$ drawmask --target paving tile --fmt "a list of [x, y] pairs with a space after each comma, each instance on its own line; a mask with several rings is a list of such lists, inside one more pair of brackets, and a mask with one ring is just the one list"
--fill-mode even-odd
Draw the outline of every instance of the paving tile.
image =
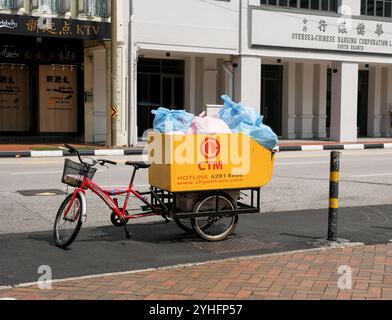
[[[115, 276], [91, 278], [79, 281], [67, 281], [55, 284], [52, 290], [39, 290], [38, 286], [0, 290], [0, 298], [11, 297], [22, 300], [44, 300], [48, 299], [59, 300], [88, 300], [92, 299], [107, 300], [175, 300], [179, 299], [202, 300], [225, 300], [230, 299], [246, 300], [282, 299], [305, 300], [333, 300], [337, 299], [348, 300], [381, 299], [392, 300], [392, 244], [339, 249], [331, 249], [318, 251], [239, 259], [192, 266]], [[338, 287], [338, 281], [341, 276], [338, 272], [339, 265], [347, 265], [352, 267], [352, 290], [341, 291]]]

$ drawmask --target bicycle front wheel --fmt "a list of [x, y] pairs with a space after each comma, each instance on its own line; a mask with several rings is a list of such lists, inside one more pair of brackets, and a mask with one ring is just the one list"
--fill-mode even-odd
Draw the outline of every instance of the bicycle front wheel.
[[70, 204], [73, 197], [73, 193], [64, 200], [59, 209], [56, 218], [54, 228], [54, 237], [56, 245], [61, 248], [64, 249], [71, 245], [77, 236], [81, 228], [82, 224], [82, 202], [81, 197], [78, 193], [75, 198], [67, 215], [65, 216], [66, 211]]

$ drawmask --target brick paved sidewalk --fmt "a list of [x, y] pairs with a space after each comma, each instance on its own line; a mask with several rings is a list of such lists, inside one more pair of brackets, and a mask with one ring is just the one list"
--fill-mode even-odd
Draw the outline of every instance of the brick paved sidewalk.
[[[392, 299], [392, 244], [387, 245], [367, 246], [290, 253], [230, 260], [204, 264], [163, 269], [144, 272], [123, 274], [118, 276], [105, 276], [54, 283], [52, 290], [41, 291], [35, 286], [0, 291], [0, 298], [11, 297], [18, 299], [116, 299], [151, 299], [155, 300], [194, 299], [216, 300], [221, 299], [292, 299], [296, 300], [317, 299]], [[352, 290], [339, 291], [337, 283], [340, 276], [338, 270], [342, 264], [352, 267]]]

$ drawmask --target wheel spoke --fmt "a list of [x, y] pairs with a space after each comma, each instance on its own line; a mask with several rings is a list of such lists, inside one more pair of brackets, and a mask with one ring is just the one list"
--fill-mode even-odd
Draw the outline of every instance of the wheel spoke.
[[222, 240], [228, 236], [233, 232], [238, 220], [238, 215], [221, 215], [217, 216], [215, 213], [217, 207], [219, 211], [234, 211], [234, 206], [231, 200], [224, 196], [219, 196], [218, 202], [218, 206], [216, 206], [216, 196], [209, 196], [201, 201], [196, 209], [196, 212], [205, 214], [209, 212], [214, 212], [214, 215], [209, 216], [197, 217], [194, 218], [194, 226], [199, 235], [205, 239], [211, 241], [215, 241]]
[[57, 239], [60, 244], [65, 244], [70, 240], [79, 224], [79, 221], [81, 213], [81, 204], [79, 198], [75, 198], [74, 202], [71, 207], [66, 217], [64, 217], [66, 211], [72, 198], [69, 198], [62, 206], [62, 211], [58, 213], [58, 217], [56, 223], [55, 230]]

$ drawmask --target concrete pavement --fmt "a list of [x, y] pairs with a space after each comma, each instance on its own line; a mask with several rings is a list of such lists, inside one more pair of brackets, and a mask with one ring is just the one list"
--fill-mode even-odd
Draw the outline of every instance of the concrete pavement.
[[372, 246], [360, 246], [341, 249], [318, 250], [270, 255], [248, 258], [239, 258], [216, 262], [144, 271], [85, 278], [55, 282], [51, 290], [41, 290], [35, 285], [30, 285], [19, 288], [0, 290], [0, 298], [12, 298], [20, 300], [47, 300], [51, 299], [62, 300], [166, 300], [260, 300], [264, 299], [305, 300], [352, 300], [379, 299], [392, 300], [392, 244]]

